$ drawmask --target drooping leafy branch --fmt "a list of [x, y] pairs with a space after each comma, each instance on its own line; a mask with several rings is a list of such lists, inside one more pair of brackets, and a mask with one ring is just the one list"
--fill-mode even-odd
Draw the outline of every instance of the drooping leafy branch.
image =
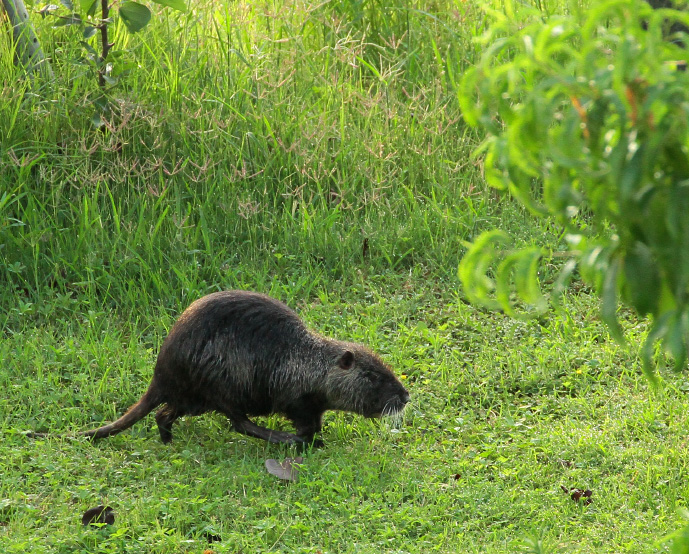
[[[659, 340], [681, 369], [686, 363], [689, 346], [689, 73], [683, 71], [689, 55], [683, 47], [684, 35], [666, 36], [673, 23], [689, 24], [689, 14], [669, 9], [655, 10], [640, 0], [604, 0], [589, 10], [583, 23], [572, 16], [558, 16], [542, 21], [540, 14], [529, 21], [490, 11], [493, 22], [483, 39], [484, 49], [480, 62], [463, 76], [459, 97], [467, 123], [486, 129], [488, 137], [477, 152], [485, 158], [485, 177], [490, 185], [508, 192], [537, 216], [556, 219], [566, 232], [570, 261], [562, 268], [555, 289], [560, 291], [575, 268], [601, 295], [601, 316], [617, 340], [624, 340], [616, 311], [620, 299], [642, 316], [650, 316], [653, 324], [642, 350], [644, 369], [651, 378], [654, 346]], [[542, 308], [545, 302], [539, 291], [534, 260], [547, 253], [538, 247], [509, 252], [509, 238], [497, 230], [476, 240], [460, 265], [460, 276], [469, 298], [514, 312], [513, 297]]]

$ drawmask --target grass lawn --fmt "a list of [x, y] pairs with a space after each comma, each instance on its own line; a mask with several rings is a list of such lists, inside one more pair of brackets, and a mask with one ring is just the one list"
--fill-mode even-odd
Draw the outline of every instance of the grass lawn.
[[[525, 322], [467, 304], [455, 272], [466, 241], [495, 226], [507, 230], [519, 241], [561, 250], [561, 229], [533, 218], [485, 186], [480, 160], [470, 156], [481, 137], [463, 124], [456, 98], [454, 79], [475, 57], [473, 37], [483, 30], [484, 17], [473, 2], [383, 2], [196, 2], [185, 15], [156, 13], [150, 26], [133, 37], [114, 27], [115, 41], [139, 65], [110, 92], [118, 112], [101, 132], [90, 127], [97, 82], [85, 66], [76, 63], [79, 31], [35, 18], [39, 34], [57, 75], [49, 89], [23, 81], [7, 49], [0, 48], [0, 87], [0, 388], [0, 553], [175, 553], [582, 552], [637, 553], [671, 551], [666, 536], [687, 524], [681, 512], [689, 497], [689, 376], [670, 372], [659, 358], [661, 387], [654, 391], [641, 373], [638, 350], [648, 328], [629, 313], [623, 319], [628, 346], [615, 344], [600, 321], [596, 295], [576, 279], [557, 310]], [[311, 328], [331, 337], [366, 343], [384, 357], [407, 384], [413, 399], [401, 418], [380, 421], [332, 411], [325, 416], [324, 448], [306, 452], [297, 483], [280, 481], [265, 471], [264, 460], [296, 455], [296, 451], [237, 435], [218, 414], [180, 420], [171, 446], [161, 444], [152, 415], [123, 434], [95, 443], [67, 437], [31, 440], [23, 432], [84, 430], [118, 418], [146, 390], [160, 344], [179, 313], [196, 297], [231, 287], [270, 293], [296, 309]], [[100, 504], [114, 507], [116, 523], [99, 529], [80, 525], [83, 512]], [[591, 490], [591, 503], [571, 499], [573, 489]], [[260, 423], [290, 429], [280, 417], [270, 417]]]

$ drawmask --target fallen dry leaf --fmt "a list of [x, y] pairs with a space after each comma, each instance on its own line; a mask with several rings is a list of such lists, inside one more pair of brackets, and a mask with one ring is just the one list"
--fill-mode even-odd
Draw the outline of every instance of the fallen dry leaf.
[[588, 489], [584, 490], [576, 488], [568, 489], [567, 487], [561, 486], [561, 488], [565, 493], [569, 494], [573, 501], [577, 502], [581, 502], [586, 505], [590, 505], [593, 501], [592, 496], [592, 491]]
[[281, 479], [296, 482], [298, 478], [298, 469], [297, 465], [303, 463], [303, 457], [292, 458], [288, 457], [281, 463], [274, 459], [267, 459], [265, 462], [265, 467], [269, 473]]

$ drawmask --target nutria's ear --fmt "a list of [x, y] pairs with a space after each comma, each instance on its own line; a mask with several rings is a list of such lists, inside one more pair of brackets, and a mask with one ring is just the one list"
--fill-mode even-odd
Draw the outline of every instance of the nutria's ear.
[[338, 364], [341, 369], [348, 370], [352, 368], [354, 364], [354, 356], [352, 352], [347, 350], [342, 355], [338, 360]]

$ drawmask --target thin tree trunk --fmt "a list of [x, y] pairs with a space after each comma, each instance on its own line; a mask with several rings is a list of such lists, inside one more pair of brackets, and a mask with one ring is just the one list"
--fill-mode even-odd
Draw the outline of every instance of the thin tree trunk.
[[101, 0], [101, 22], [98, 28], [99, 28], [101, 35], [101, 45], [102, 51], [100, 56], [98, 73], [99, 77], [99, 84], [101, 88], [105, 88], [106, 84], [105, 76], [106, 74], [106, 62], [109, 52], [113, 45], [108, 39], [108, 25], [110, 9], [109, 0]]
[[2, 4], [12, 26], [13, 36], [16, 51], [16, 61], [24, 66], [28, 73], [32, 74], [37, 72], [41, 74], [45, 77], [52, 78], [53, 74], [52, 69], [41, 48], [32, 26], [25, 6], [23, 0], [2, 0]]

